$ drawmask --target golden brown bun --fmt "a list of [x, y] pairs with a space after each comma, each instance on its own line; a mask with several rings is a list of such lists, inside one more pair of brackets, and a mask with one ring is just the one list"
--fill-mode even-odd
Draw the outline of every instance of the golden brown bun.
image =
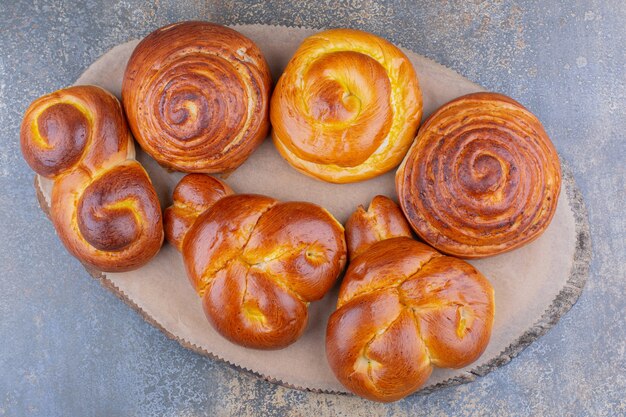
[[29, 166], [41, 176], [54, 180], [50, 206], [51, 219], [61, 240], [68, 250], [82, 262], [100, 271], [114, 272], [134, 269], [148, 262], [160, 249], [163, 239], [161, 211], [157, 195], [145, 170], [134, 158], [133, 142], [119, 102], [113, 95], [96, 86], [77, 86], [61, 90], [35, 100], [26, 111], [20, 133], [22, 153]]
[[[200, 174], [190, 174], [183, 178], [174, 191], [174, 205], [168, 209], [165, 220], [166, 234], [181, 249], [190, 281], [202, 299], [207, 318], [218, 332], [233, 342], [248, 347], [262, 349], [275, 349], [285, 347], [298, 339], [306, 327], [308, 316], [307, 306], [309, 302], [321, 299], [334, 284], [346, 262], [346, 247], [343, 227], [324, 209], [311, 203], [299, 202], [282, 202], [260, 195], [235, 195], [221, 182]], [[205, 211], [183, 208], [194, 207], [208, 207]]]
[[124, 76], [122, 94], [124, 106], [133, 134], [144, 150], [164, 166], [180, 171], [213, 173], [231, 171], [243, 163], [267, 135], [269, 128], [269, 97], [271, 78], [268, 66], [258, 47], [251, 40], [234, 30], [207, 22], [183, 22], [170, 25], [157, 30], [140, 42], [132, 54]]
[[416, 140], [396, 174], [396, 185], [400, 204], [412, 227], [422, 239], [444, 253], [465, 258], [478, 258], [497, 254], [517, 248], [534, 240], [547, 228], [555, 212], [560, 191], [561, 173], [558, 155], [538, 119], [519, 103], [503, 95], [492, 93], [475, 93], [458, 98], [440, 107], [421, 127]]
[[388, 171], [399, 164], [413, 140], [422, 115], [422, 98], [416, 74], [410, 61], [399, 49], [387, 41], [369, 33], [350, 29], [334, 29], [318, 33], [304, 40], [287, 66], [276, 86], [271, 103], [271, 117], [274, 143], [283, 157], [298, 170], [310, 176], [330, 182], [343, 183], [368, 179]]
[[[351, 260], [340, 289], [337, 309], [329, 318], [326, 340], [326, 352], [331, 368], [341, 383], [356, 394], [372, 400], [386, 402], [398, 400], [416, 391], [426, 382], [434, 367], [461, 368], [475, 361], [485, 349], [490, 337], [494, 312], [493, 290], [487, 279], [471, 265], [460, 259], [443, 255], [426, 245], [407, 237], [392, 237], [375, 243]], [[353, 234], [348, 225], [346, 230], [349, 242]], [[389, 231], [382, 236], [393, 235]], [[389, 208], [394, 203], [388, 200]]]

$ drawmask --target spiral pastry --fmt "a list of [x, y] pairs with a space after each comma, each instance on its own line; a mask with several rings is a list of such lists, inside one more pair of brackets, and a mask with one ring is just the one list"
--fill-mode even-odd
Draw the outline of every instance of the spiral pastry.
[[160, 249], [163, 239], [163, 231], [160, 205], [156, 193], [146, 172], [134, 158], [134, 148], [131, 136], [119, 102], [113, 95], [96, 86], [74, 86], [36, 99], [27, 110], [22, 123], [20, 136], [22, 153], [29, 166], [39, 175], [54, 180], [50, 204], [50, 216], [60, 239], [68, 250], [83, 263], [100, 271], [114, 272], [135, 269], [149, 261]]
[[122, 91], [123, 102], [131, 129], [142, 148], [161, 164], [174, 170], [211, 173], [230, 171], [241, 165], [263, 140], [269, 129], [269, 96], [271, 78], [268, 66], [258, 47], [251, 40], [234, 30], [207, 22], [183, 22], [160, 28], [141, 41], [133, 52], [125, 72]]
[[[391, 200], [377, 196], [367, 211], [361, 208], [353, 214], [346, 228], [348, 244], [352, 251], [361, 246], [359, 254], [352, 258], [341, 285], [336, 311], [329, 318], [326, 337], [326, 351], [331, 369], [343, 385], [358, 395], [371, 400], [386, 402], [398, 400], [416, 391], [427, 381], [434, 367], [461, 368], [478, 359], [485, 349], [490, 338], [495, 307], [493, 288], [487, 279], [469, 263], [459, 259], [443, 255], [426, 245], [406, 236], [400, 211]], [[381, 238], [362, 247], [362, 240], [353, 241], [351, 237], [367, 235], [367, 229], [375, 228], [374, 233]], [[380, 224], [371, 219], [382, 212], [387, 220]]]
[[415, 136], [422, 114], [422, 97], [416, 74], [410, 61], [399, 49], [387, 41], [366, 32], [346, 29], [335, 29], [316, 34], [304, 40], [287, 66], [274, 91], [271, 104], [271, 116], [274, 143], [281, 154], [293, 167], [310, 176], [330, 182], [343, 183], [368, 179], [388, 171], [400, 163]]
[[282, 202], [260, 195], [234, 195], [228, 186], [215, 178], [199, 174], [191, 174], [184, 177], [174, 191], [173, 205], [165, 210], [165, 228], [167, 240], [181, 251], [190, 281], [202, 300], [206, 317], [217, 331], [232, 342], [248, 347], [260, 349], [275, 349], [284, 347], [296, 341], [304, 331], [308, 318], [308, 303], [322, 298], [334, 284], [346, 262], [346, 247], [343, 228], [326, 210], [313, 204], [301, 202]]
[[555, 212], [560, 191], [561, 175], [558, 155], [538, 119], [519, 103], [503, 95], [492, 93], [475, 93], [458, 98], [440, 107], [421, 127], [416, 140], [396, 174], [396, 186], [400, 204], [413, 229], [428, 243], [444, 253], [466, 258], [478, 258], [497, 254], [517, 248], [537, 238], [548, 226]]

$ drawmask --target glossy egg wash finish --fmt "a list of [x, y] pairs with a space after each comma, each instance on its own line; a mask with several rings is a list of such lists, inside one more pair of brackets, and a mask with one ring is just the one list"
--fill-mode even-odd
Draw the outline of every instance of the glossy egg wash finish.
[[349, 29], [335, 29], [318, 33], [305, 39], [289, 62], [278, 82], [272, 97], [271, 116], [274, 143], [281, 154], [292, 166], [307, 175], [330, 182], [343, 183], [365, 180], [387, 172], [399, 164], [414, 138], [422, 113], [422, 97], [416, 73], [410, 61], [403, 52], [386, 40], [365, 32]]
[[[396, 401], [414, 392], [424, 385], [435, 367], [446, 368], [462, 368], [477, 360], [487, 347], [491, 334], [495, 310], [494, 291], [489, 281], [475, 267], [460, 259], [443, 255], [430, 247], [413, 239], [400, 209], [387, 197], [377, 196], [367, 211], [360, 207], [348, 221], [347, 229], [348, 243], [352, 257], [341, 286], [336, 310], [330, 317], [327, 329], [326, 352], [332, 370], [341, 383], [353, 392], [368, 399], [385, 402]], [[369, 234], [376, 235], [378, 239], [362, 239]], [[385, 221], [376, 222], [379, 217]]]
[[250, 194], [234, 194], [222, 181], [200, 174], [190, 174], [183, 178], [174, 191], [174, 204], [165, 211], [167, 239], [181, 249], [189, 279], [202, 300], [206, 317], [219, 333], [231, 341], [243, 346], [261, 349], [275, 349], [284, 347], [296, 341], [305, 330], [308, 319], [308, 303], [321, 299], [331, 289], [346, 263], [346, 247], [343, 227], [323, 208], [307, 202], [281, 202], [269, 197]]
[[414, 143], [396, 174], [397, 193], [403, 210], [416, 233], [429, 244], [444, 253], [465, 258], [481, 258], [512, 250], [533, 241], [544, 232], [554, 216], [561, 186], [561, 169], [558, 154], [537, 117], [517, 102], [501, 94], [489, 93], [475, 93], [457, 98], [439, 108], [422, 126]]
[[99, 271], [115, 272], [135, 269], [145, 264], [157, 254], [163, 241], [163, 230], [160, 204], [149, 177], [140, 163], [136, 161], [133, 141], [119, 102], [112, 94], [96, 86], [74, 86], [39, 98], [28, 107], [21, 126], [21, 148], [25, 159], [31, 168], [40, 175], [53, 181], [50, 209], [50, 216], [60, 239], [68, 250], [83, 263]]

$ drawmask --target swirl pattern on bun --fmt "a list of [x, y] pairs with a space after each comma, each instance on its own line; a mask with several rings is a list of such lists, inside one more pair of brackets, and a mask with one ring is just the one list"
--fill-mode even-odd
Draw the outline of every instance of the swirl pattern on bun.
[[24, 157], [31, 168], [40, 175], [54, 181], [50, 205], [50, 215], [59, 237], [69, 251], [82, 262], [100, 271], [114, 272], [135, 269], [148, 262], [160, 249], [163, 239], [161, 211], [157, 195], [145, 170], [134, 158], [134, 145], [119, 102], [113, 95], [96, 86], [75, 86], [52, 93], [35, 100], [26, 111], [21, 128], [21, 146]]
[[396, 47], [387, 41], [369, 33], [350, 29], [335, 29], [318, 33], [304, 40], [292, 58], [278, 82], [272, 97], [271, 110], [274, 143], [283, 157], [298, 170], [310, 176], [330, 182], [343, 183], [368, 179], [390, 170], [399, 164], [414, 138], [422, 113], [422, 97], [416, 73], [409, 59]]
[[268, 66], [258, 47], [249, 39], [233, 29], [206, 22], [182, 22], [163, 27], [150, 34], [138, 44], [130, 59], [124, 76], [122, 92], [123, 102], [133, 134], [143, 149], [164, 166], [178, 171], [211, 173], [232, 171], [244, 162], [268, 134], [269, 126], [269, 97], [271, 78]]
[[396, 174], [396, 186], [401, 206], [411, 225], [418, 235], [432, 246], [445, 253], [466, 258], [478, 258], [502, 253], [521, 246], [537, 238], [546, 229], [554, 215], [560, 191], [561, 172], [558, 154], [538, 119], [519, 103], [503, 95], [492, 93], [475, 93], [458, 98], [440, 107], [421, 127], [416, 140]]

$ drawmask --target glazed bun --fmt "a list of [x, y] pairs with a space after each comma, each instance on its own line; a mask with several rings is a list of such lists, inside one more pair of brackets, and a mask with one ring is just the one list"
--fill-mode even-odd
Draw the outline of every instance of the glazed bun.
[[147, 263], [160, 249], [163, 239], [163, 231], [160, 205], [151, 181], [143, 167], [134, 158], [134, 145], [118, 100], [105, 90], [94, 86], [76, 86], [54, 92], [37, 99], [28, 107], [21, 126], [21, 147], [24, 158], [36, 173], [54, 181], [50, 204], [50, 216], [59, 237], [67, 249], [84, 264], [99, 271], [115, 272], [135, 269]]
[[182, 22], [161, 28], [150, 34], [138, 44], [130, 59], [124, 76], [122, 94], [124, 105], [133, 134], [143, 149], [164, 166], [178, 171], [211, 173], [232, 171], [244, 162], [266, 137], [269, 129], [269, 97], [271, 78], [268, 66], [258, 47], [249, 39], [232, 29], [207, 22]]
[[215, 329], [228, 340], [243, 346], [260, 349], [278, 349], [295, 342], [304, 332], [308, 319], [308, 303], [322, 298], [330, 289], [343, 269], [346, 259], [346, 247], [343, 227], [324, 209], [311, 203], [299, 202], [280, 202], [270, 197], [248, 194], [234, 194], [226, 184], [214, 178], [199, 174], [191, 174], [184, 177], [174, 190], [174, 203], [165, 212], [166, 239], [181, 250], [189, 279], [202, 300], [206, 316]]
[[417, 138], [396, 175], [396, 187], [401, 206], [415, 232], [426, 242], [444, 253], [465, 258], [477, 258], [494, 255], [514, 249], [531, 242], [543, 233], [550, 223], [555, 213], [561, 185], [561, 170], [557, 153], [538, 119], [519, 103], [503, 95], [492, 93], [476, 93], [457, 98], [438, 109], [421, 127]]
[[385, 402], [398, 400], [418, 390], [428, 379], [434, 367], [463, 368], [479, 358], [485, 349], [490, 338], [494, 313], [494, 293], [489, 281], [471, 265], [460, 259], [443, 255], [430, 247], [407, 236], [405, 228], [396, 226], [403, 223], [400, 212], [391, 200], [380, 196], [375, 198], [367, 211], [360, 207], [347, 224], [348, 246], [355, 248], [351, 237], [367, 235], [368, 231], [351, 229], [372, 228], [374, 223], [358, 220], [366, 216], [383, 216], [386, 220], [378, 225], [380, 240], [367, 246], [351, 260], [341, 286], [336, 310], [329, 319], [326, 338], [326, 352], [331, 369], [342, 384], [354, 393], [368, 399]]
[[350, 29], [334, 29], [318, 33], [304, 40], [290, 61], [276, 86], [271, 103], [271, 117], [274, 143], [281, 154], [293, 167], [310, 176], [330, 182], [343, 183], [368, 179], [389, 171], [400, 163], [415, 136], [422, 114], [422, 96], [415, 70], [407, 57], [396, 47], [387, 41], [369, 33]]

